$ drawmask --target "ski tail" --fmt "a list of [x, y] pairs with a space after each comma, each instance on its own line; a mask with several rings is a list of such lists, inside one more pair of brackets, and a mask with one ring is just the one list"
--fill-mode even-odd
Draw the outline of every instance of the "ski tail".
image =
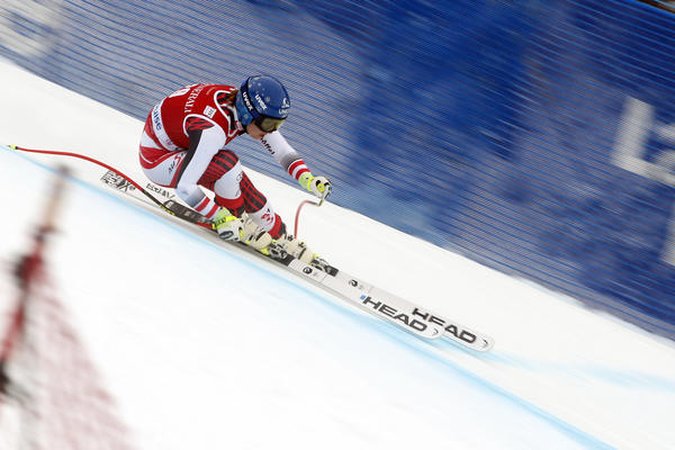
[[[110, 168], [101, 178], [102, 182], [112, 187], [118, 191], [126, 193], [131, 193], [136, 190], [142, 194], [156, 205], [166, 212], [181, 219], [201, 226], [207, 228], [211, 228], [210, 222], [202, 215], [190, 208], [172, 199], [166, 199], [163, 201], [154, 196], [146, 189], [119, 171]], [[153, 185], [153, 191], [162, 191]]]

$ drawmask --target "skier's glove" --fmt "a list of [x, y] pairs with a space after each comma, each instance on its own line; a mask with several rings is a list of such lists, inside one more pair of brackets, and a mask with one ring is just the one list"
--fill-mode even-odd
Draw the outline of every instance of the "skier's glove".
[[320, 176], [316, 177], [309, 172], [305, 172], [299, 177], [299, 181], [300, 185], [310, 192], [316, 196], [320, 198], [325, 198], [329, 196], [332, 191], [332, 186], [330, 182], [326, 177]]
[[212, 226], [219, 236], [222, 239], [230, 241], [239, 241], [243, 234], [243, 225], [241, 220], [235, 216], [231, 214], [231, 212], [225, 208], [220, 208], [214, 216], [212, 220]]

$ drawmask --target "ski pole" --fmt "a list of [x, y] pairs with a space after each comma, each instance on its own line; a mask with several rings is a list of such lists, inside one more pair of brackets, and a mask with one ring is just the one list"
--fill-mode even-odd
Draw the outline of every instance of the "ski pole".
[[299, 219], [300, 213], [305, 204], [310, 204], [319, 207], [323, 204], [326, 197], [326, 192], [321, 197], [318, 202], [313, 200], [305, 200], [300, 203], [296, 211], [295, 217], [294, 230], [294, 237], [298, 239], [298, 233]]
[[150, 200], [168, 213], [190, 222], [195, 223], [206, 228], [210, 228], [210, 225], [201, 222], [192, 210], [176, 202], [162, 202], [151, 194], [138, 183], [129, 176], [117, 169], [107, 164], [92, 157], [86, 155], [70, 152], [51, 150], [31, 149], [14, 145], [9, 145], [9, 149], [30, 153], [72, 157], [93, 163], [113, 172], [121, 177], [138, 190]]

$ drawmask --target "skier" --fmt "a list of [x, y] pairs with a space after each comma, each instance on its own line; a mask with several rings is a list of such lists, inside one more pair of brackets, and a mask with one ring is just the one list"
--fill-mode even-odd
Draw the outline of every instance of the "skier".
[[[265, 196], [252, 184], [236, 154], [225, 146], [243, 133], [258, 141], [274, 158], [304, 189], [321, 198], [331, 194], [331, 183], [326, 177], [313, 175], [301, 157], [278, 131], [288, 116], [291, 104], [287, 91], [280, 81], [269, 75], [256, 75], [246, 79], [238, 90], [233, 86], [217, 84], [194, 84], [175, 91], [155, 105], [147, 117], [140, 143], [140, 163], [146, 176], [158, 185], [175, 189], [177, 196], [189, 206], [210, 220], [214, 229], [223, 240], [241, 241], [267, 255], [281, 248], [295, 257], [309, 264], [318, 259], [304, 244], [288, 234], [284, 223]], [[214, 198], [210, 198], [202, 188], [213, 192]]]

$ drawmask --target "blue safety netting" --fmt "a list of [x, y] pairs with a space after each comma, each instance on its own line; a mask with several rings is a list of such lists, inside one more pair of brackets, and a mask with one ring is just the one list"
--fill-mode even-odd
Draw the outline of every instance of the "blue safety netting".
[[[337, 203], [508, 273], [527, 277], [601, 307], [659, 333], [675, 337], [675, 181], [675, 15], [632, 0], [535, 0], [512, 2], [488, 0], [421, 1], [253, 1], [65, 0], [58, 2], [9, 2], [0, 7], [0, 53], [42, 76], [141, 119], [158, 99], [180, 86], [201, 80], [238, 84], [248, 75], [261, 72], [276, 75], [287, 84], [293, 103], [292, 117], [282, 131], [314, 170], [333, 178]], [[256, 144], [241, 139], [233, 147], [248, 166], [288, 181], [284, 173]]]

